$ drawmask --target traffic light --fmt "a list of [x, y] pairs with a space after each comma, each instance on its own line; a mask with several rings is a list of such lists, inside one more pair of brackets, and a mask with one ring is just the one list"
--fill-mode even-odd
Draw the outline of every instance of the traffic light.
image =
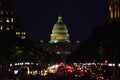
[[107, 64], [108, 64], [108, 60], [105, 60], [104, 63]]

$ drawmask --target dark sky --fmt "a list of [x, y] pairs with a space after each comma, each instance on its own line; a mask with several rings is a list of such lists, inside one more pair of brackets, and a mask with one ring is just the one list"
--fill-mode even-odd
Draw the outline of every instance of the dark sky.
[[25, 29], [29, 32], [31, 37], [36, 40], [42, 40], [40, 39], [47, 41], [50, 39], [50, 35], [54, 24], [57, 22], [57, 18], [60, 12], [62, 14], [63, 20], [63, 21], [67, 26], [69, 30], [70, 35], [70, 39], [73, 40], [80, 40], [80, 41], [85, 39], [90, 35], [91, 31], [95, 26], [103, 24], [106, 21], [107, 15], [108, 1], [106, 0], [17, 0], [17, 15], [20, 21], [20, 22]]

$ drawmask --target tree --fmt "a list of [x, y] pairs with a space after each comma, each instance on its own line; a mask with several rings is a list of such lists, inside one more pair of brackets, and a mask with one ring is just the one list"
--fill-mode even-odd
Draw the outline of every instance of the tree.
[[[116, 21], [111, 23], [106, 23], [102, 25], [95, 27], [91, 32], [91, 33], [90, 37], [89, 37], [81, 43], [79, 48], [74, 52], [72, 53], [71, 58], [76, 61], [91, 61], [95, 59], [97, 61], [101, 61], [100, 58], [109, 60], [109, 62], [111, 62], [115, 61], [113, 56], [115, 56], [116, 60], [117, 58], [116, 62], [117, 61], [119, 60], [120, 62], [120, 58], [117, 56], [120, 56], [120, 54], [117, 53], [120, 51], [120, 40], [119, 36], [120, 32], [120, 21]], [[99, 48], [99, 52], [98, 50]]]
[[99, 55], [100, 57], [100, 61], [103, 61], [105, 59], [104, 54], [104, 49], [101, 45], [98, 50]]

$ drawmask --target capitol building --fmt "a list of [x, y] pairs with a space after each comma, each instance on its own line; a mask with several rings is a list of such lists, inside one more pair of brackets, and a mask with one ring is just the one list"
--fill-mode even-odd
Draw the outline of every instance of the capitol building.
[[79, 42], [76, 42], [72, 43], [69, 38], [70, 38], [69, 30], [68, 29], [66, 25], [66, 24], [63, 23], [62, 16], [58, 16], [58, 20], [57, 21], [53, 26], [52, 33], [50, 35], [50, 41], [48, 43], [44, 42], [41, 42], [41, 47], [42, 45], [43, 50], [49, 52], [50, 54], [54, 53], [55, 54], [71, 54], [72, 51], [76, 49], [79, 45]]
[[67, 43], [65, 42], [69, 43], [70, 42], [69, 37], [67, 26], [63, 23], [61, 15], [60, 17], [59, 15], [57, 23], [55, 23], [52, 30], [51, 39], [49, 42], [52, 43], [61, 43], [62, 42]]

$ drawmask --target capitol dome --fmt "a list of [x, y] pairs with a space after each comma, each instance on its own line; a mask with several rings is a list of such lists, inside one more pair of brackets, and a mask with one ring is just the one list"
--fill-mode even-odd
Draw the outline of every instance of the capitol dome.
[[67, 26], [63, 23], [62, 18], [63, 17], [58, 17], [58, 20], [56, 24], [55, 23], [53, 29], [56, 30], [63, 30], [67, 29]]
[[69, 36], [67, 26], [63, 23], [61, 15], [60, 17], [59, 15], [57, 23], [54, 24], [52, 31], [50, 43], [54, 43], [65, 42], [71, 42], [69, 40]]

